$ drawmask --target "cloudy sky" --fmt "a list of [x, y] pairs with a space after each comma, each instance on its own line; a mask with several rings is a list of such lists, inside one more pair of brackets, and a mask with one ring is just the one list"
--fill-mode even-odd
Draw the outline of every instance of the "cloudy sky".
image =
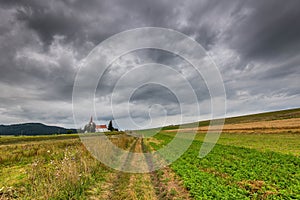
[[[226, 111], [228, 116], [299, 107], [300, 97], [299, 81], [300, 69], [300, 11], [300, 0], [251, 0], [247, 1], [239, 0], [170, 1], [160, 0], [143, 1], [137, 0], [129, 1], [93, 0], [89, 1], [73, 0], [0, 0], [0, 124], [35, 122], [75, 128], [72, 111], [72, 94], [74, 82], [81, 62], [98, 44], [113, 35], [126, 30], [143, 27], [162, 27], [182, 32], [202, 45], [217, 66], [223, 78], [227, 101]], [[183, 59], [173, 53], [152, 49], [142, 49], [119, 57], [101, 76], [95, 96], [96, 112], [98, 123], [107, 123], [107, 120], [114, 118], [122, 129], [136, 128], [132, 124], [155, 126], [178, 123], [183, 116], [188, 121], [210, 118], [210, 96], [203, 77], [193, 71], [193, 67]], [[191, 102], [185, 87], [180, 80], [182, 73], [192, 86], [199, 102]], [[155, 82], [162, 79], [168, 81], [169, 85], [151, 84], [140, 85], [136, 80], [141, 77], [146, 80]], [[78, 122], [80, 126], [86, 122], [93, 113], [82, 106], [82, 115]], [[165, 69], [164, 65], [170, 66], [181, 75], [177, 76]], [[195, 115], [194, 111], [196, 104], [200, 105], [202, 115]], [[140, 67], [148, 63], [159, 63], [147, 68]], [[179, 102], [176, 92], [186, 97]], [[85, 92], [83, 89], [81, 99], [84, 105]], [[184, 105], [182, 111], [180, 103]]]

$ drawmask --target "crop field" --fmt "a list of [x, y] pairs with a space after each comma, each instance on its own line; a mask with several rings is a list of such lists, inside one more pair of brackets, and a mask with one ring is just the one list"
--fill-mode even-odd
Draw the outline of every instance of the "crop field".
[[[195, 139], [189, 149], [177, 160], [167, 167], [148, 173], [126, 173], [109, 168], [94, 158], [84, 145], [77, 134], [67, 135], [39, 136], [0, 136], [0, 199], [121, 199], [242, 199], [300, 199], [300, 109], [226, 119], [224, 131], [214, 148], [205, 158], [198, 158], [199, 151], [204, 139], [207, 122], [201, 122]], [[140, 153], [157, 150], [169, 143], [175, 136], [177, 126], [165, 127], [157, 134], [149, 138], [134, 137], [123, 133], [117, 135], [109, 134], [109, 139], [117, 146], [128, 151]], [[139, 165], [139, 160], [133, 156], [127, 156], [126, 165]], [[188, 134], [190, 126], [186, 125], [180, 131]], [[147, 162], [151, 167], [151, 157], [146, 157]], [[109, 151], [105, 146], [102, 151]], [[155, 130], [146, 130], [150, 132]]]

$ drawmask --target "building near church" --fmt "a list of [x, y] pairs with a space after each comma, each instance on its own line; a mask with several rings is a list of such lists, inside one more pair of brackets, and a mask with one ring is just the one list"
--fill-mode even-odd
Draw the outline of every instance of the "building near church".
[[96, 129], [95, 132], [106, 132], [110, 131], [108, 130], [106, 125], [105, 124], [103, 125], [96, 125]]

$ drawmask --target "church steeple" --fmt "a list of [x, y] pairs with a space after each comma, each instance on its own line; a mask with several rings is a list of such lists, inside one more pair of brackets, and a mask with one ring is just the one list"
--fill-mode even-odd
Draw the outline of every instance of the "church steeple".
[[91, 115], [90, 122], [91, 124], [93, 121], [93, 117]]

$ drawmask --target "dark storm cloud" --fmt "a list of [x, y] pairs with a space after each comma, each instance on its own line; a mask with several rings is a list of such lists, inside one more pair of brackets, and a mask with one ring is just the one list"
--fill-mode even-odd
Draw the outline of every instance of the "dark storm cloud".
[[168, 105], [166, 104], [178, 103], [178, 100], [172, 91], [171, 91], [167, 88], [160, 85], [152, 84], [148, 84], [139, 88], [136, 91], [131, 97], [130, 101], [133, 102], [146, 101], [144, 102], [151, 105], [157, 103], [163, 104], [161, 103]]
[[36, 8], [26, 7], [18, 10], [17, 15], [18, 20], [25, 22], [29, 28], [35, 30], [46, 44], [51, 44], [54, 35], [64, 35], [69, 39], [76, 38], [78, 33], [78, 27], [80, 27], [80, 21], [76, 18], [75, 13], [65, 14], [63, 10], [55, 9], [52, 11], [48, 10], [45, 8]]
[[[203, 101], [210, 97], [210, 95], [205, 82], [200, 73], [184, 59], [177, 55], [165, 51], [153, 49], [144, 49], [142, 50], [138, 50], [127, 54], [115, 61], [116, 64], [110, 66], [102, 76], [98, 85], [97, 95], [109, 95], [112, 93], [116, 86], [118, 80], [128, 73], [133, 74], [138, 77], [136, 69], [148, 63], [157, 63], [168, 66], [174, 70], [173, 74], [160, 74], [159, 71], [154, 71], [150, 74], [144, 70], [141, 74], [143, 77], [147, 73], [147, 79], [155, 81], [157, 76], [166, 80], [168, 80], [169, 84], [178, 84], [176, 89], [179, 94], [183, 94], [186, 88], [181, 87], [178, 81], [179, 79], [186, 80], [197, 96], [199, 101]], [[165, 105], [174, 103], [178, 103], [178, 101], [167, 87], [160, 85], [147, 84], [137, 88], [131, 99], [133, 101], [137, 101], [150, 104], [159, 103]], [[135, 87], [135, 77], [130, 80], [127, 80], [124, 85], [119, 86], [120, 94], [128, 92], [127, 88]], [[118, 103], [128, 100], [120, 97], [117, 102]], [[151, 64], [147, 67], [151, 68]], [[185, 102], [189, 102], [187, 98]]]
[[294, 0], [282, 2], [283, 1], [272, 1], [268, 0], [266, 1], [248, 1], [244, 3], [243, 7], [247, 7], [249, 10], [249, 16], [243, 19], [232, 27], [232, 36], [229, 41], [231, 46], [236, 49], [248, 60], [257, 59], [267, 60], [280, 58], [288, 56], [292, 54], [297, 54], [294, 50], [299, 50], [300, 36], [300, 27], [298, 24], [300, 16], [299, 8], [300, 6], [300, 1]]
[[[293, 50], [290, 46], [296, 46], [299, 40], [300, 28], [297, 24], [297, 20], [300, 16], [298, 9], [300, 5], [299, 1], [293, 0], [285, 2], [279, 1], [239, 1], [233, 0], [229, 2], [219, 1], [200, 1], [198, 2], [188, 1], [184, 3], [164, 1], [145, 1], [142, 3], [139, 1], [121, 1], [113, 3], [109, 1], [90, 1], [86, 2], [78, 1], [30, 1], [0, 1], [8, 7], [16, 7], [16, 18], [25, 23], [27, 27], [35, 31], [46, 44], [50, 44], [55, 35], [64, 35], [69, 42], [84, 41], [91, 41], [97, 44], [110, 35], [131, 28], [143, 26], [159, 26], [172, 28], [183, 32], [196, 38], [205, 47], [215, 44], [221, 35], [225, 38], [230, 46], [247, 58], [264, 58], [268, 56], [276, 56], [281, 52], [288, 53]], [[221, 26], [222, 16], [229, 16], [238, 20], [230, 26], [230, 29], [224, 31]], [[241, 10], [249, 11], [244, 17]], [[176, 26], [184, 21], [184, 25]]]
[[27, 1], [1, 1], [2, 5], [3, 5], [7, 8], [15, 8], [15, 15], [16, 19], [20, 21], [25, 23], [28, 28], [34, 30], [38, 35], [41, 39], [44, 42], [48, 45], [50, 45], [55, 35], [63, 35], [70, 40], [79, 37], [83, 39], [84, 35], [79, 35], [84, 27], [84, 22], [80, 19], [79, 10], [72, 10], [68, 5], [66, 1], [52, 1], [54, 0], [46, 1], [31, 0]]
[[47, 45], [51, 44], [55, 35], [61, 35], [65, 36], [67, 41], [70, 42], [78, 43], [78, 48], [84, 41], [90, 41], [97, 44], [106, 38], [121, 31], [142, 26], [164, 26], [175, 17], [171, 7], [167, 1], [145, 1], [142, 3], [139, 1], [129, 1], [131, 2], [121, 1], [112, 2], [110, 1], [98, 1], [96, 0], [84, 2], [79, 0], [73, 1], [54, 1], [56, 0], [44, 1], [33, 0], [29, 1], [1, 1], [2, 4], [9, 8], [14, 7], [16, 11], [15, 15], [18, 20], [25, 23], [29, 29], [34, 30], [39, 36], [42, 41]]
[[[73, 83], [78, 69], [77, 65], [95, 46], [108, 37], [121, 31], [146, 26], [155, 26], [173, 29], [184, 33], [195, 39], [210, 53], [220, 69], [225, 85], [229, 107], [228, 111], [239, 114], [277, 108], [299, 107], [299, 90], [300, 42], [300, 27], [297, 22], [300, 18], [300, 1], [296, 0], [283, 1], [279, 0], [249, 0], [241, 1], [237, 0], [171, 1], [166, 0], [144, 1], [135, 0], [131, 1], [104, 1], [96, 0], [86, 1], [76, 0], [50, 1], [30, 0], [0, 0], [0, 88], [3, 92], [0, 96], [0, 113], [3, 117], [0, 122], [6, 123], [35, 120], [39, 119], [47, 123], [56, 123], [71, 124], [72, 107], [71, 103]], [[99, 97], [108, 97], [113, 90], [115, 82], [123, 74], [142, 64], [149, 62], [165, 64], [171, 66], [188, 78], [189, 82], [193, 85], [200, 104], [204, 103], [209, 97], [209, 93], [205, 84], [204, 79], [197, 74], [178, 56], [164, 52], [152, 50], [146, 50], [140, 53], [126, 57], [118, 63], [114, 64], [99, 83]], [[146, 105], [157, 102], [167, 105], [170, 112], [177, 113], [176, 107], [172, 107], [174, 98], [167, 92], [161, 88], [153, 87], [146, 87], [138, 91], [132, 100]], [[125, 94], [134, 83], [134, 79], [123, 85], [117, 96], [116, 102], [123, 106]], [[142, 107], [133, 108], [134, 115], [141, 119], [150, 117]], [[110, 109], [102, 108], [101, 113], [102, 120], [107, 120], [113, 117]], [[184, 93], [177, 79], [171, 76], [164, 76], [165, 79], [178, 85], [177, 90], [180, 94]], [[158, 72], [154, 71], [148, 75], [149, 79], [161, 76]], [[117, 113], [119, 117], [126, 116], [126, 110], [120, 109]], [[84, 98], [86, 89], [82, 88], [82, 93]], [[109, 106], [106, 101], [102, 106]], [[53, 111], [48, 113], [47, 107]], [[248, 109], [243, 105], [249, 105]]]

